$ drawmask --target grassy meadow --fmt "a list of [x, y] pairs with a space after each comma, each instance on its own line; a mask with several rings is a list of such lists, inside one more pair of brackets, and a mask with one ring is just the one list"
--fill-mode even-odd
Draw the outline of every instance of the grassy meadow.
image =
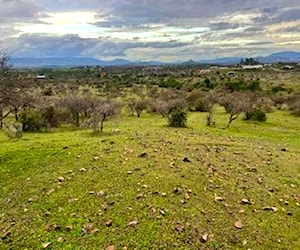
[[264, 123], [246, 122], [240, 118], [234, 122], [229, 129], [224, 129], [228, 118], [221, 112], [216, 117], [216, 127], [205, 127], [206, 113], [188, 113], [188, 128], [169, 128], [165, 119], [158, 115], [143, 113], [140, 118], [123, 116], [107, 122], [103, 133], [93, 134], [91, 130], [59, 129], [41, 133], [25, 133], [21, 139], [9, 139], [0, 131], [0, 249], [167, 249], [300, 249], [300, 125], [299, 118], [292, 116], [286, 111], [277, 111], [268, 115], [268, 120]]

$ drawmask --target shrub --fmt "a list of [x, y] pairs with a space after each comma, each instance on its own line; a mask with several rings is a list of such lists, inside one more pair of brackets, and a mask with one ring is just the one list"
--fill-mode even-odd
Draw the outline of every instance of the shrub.
[[43, 128], [43, 124], [41, 115], [38, 111], [32, 110], [24, 110], [20, 115], [20, 121], [22, 124], [22, 130], [24, 131], [28, 131], [32, 132], [41, 130]]
[[182, 109], [176, 107], [174, 108], [173, 108], [169, 114], [168, 118], [169, 124], [169, 126], [174, 127], [186, 127], [187, 117], [187, 116], [186, 112]]
[[267, 118], [266, 113], [261, 110], [257, 109], [254, 109], [245, 113], [245, 120], [250, 120], [263, 122], [266, 121]]

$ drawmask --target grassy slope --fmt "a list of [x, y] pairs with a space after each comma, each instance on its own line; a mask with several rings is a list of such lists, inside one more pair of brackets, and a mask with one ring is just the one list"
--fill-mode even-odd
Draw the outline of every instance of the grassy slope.
[[[225, 126], [224, 117], [218, 116], [216, 128], [205, 128], [205, 114], [189, 114], [189, 128], [181, 129], [168, 128], [164, 119], [158, 116], [143, 115], [140, 119], [133, 117], [124, 117], [108, 123], [104, 130], [120, 129], [120, 133], [106, 133], [94, 136], [88, 131], [68, 131], [48, 133], [25, 134], [21, 140], [8, 140], [0, 133], [0, 236], [9, 232], [9, 236], [0, 238], [0, 249], [43, 249], [42, 244], [48, 242], [53, 243], [46, 249], [103, 249], [112, 244], [118, 249], [199, 249], [299, 249], [300, 213], [299, 199], [300, 185], [299, 157], [300, 153], [300, 120], [284, 112], [269, 114], [267, 123], [260, 125], [239, 120], [234, 122], [228, 131], [221, 128]], [[210, 234], [210, 240], [203, 244], [199, 238], [206, 233]], [[235, 228], [234, 223], [239, 220], [244, 224], [242, 229]], [[134, 229], [126, 224], [133, 220], [139, 221]], [[264, 211], [263, 207], [276, 207], [278, 211]], [[250, 205], [241, 204], [243, 198], [251, 201]], [[182, 162], [183, 157], [187, 157], [192, 162]], [[178, 195], [173, 192], [176, 187], [181, 189]], [[61, 184], [57, 179], [61, 176], [65, 178]], [[113, 224], [109, 227], [105, 225], [110, 219]], [[148, 153], [146, 157], [138, 156], [144, 152]], [[222, 197], [223, 201], [216, 200], [215, 196]]]

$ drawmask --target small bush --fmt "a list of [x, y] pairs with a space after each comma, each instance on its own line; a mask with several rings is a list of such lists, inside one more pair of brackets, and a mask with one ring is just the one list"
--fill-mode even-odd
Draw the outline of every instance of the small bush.
[[245, 120], [250, 120], [263, 122], [266, 121], [267, 118], [266, 113], [261, 110], [257, 109], [253, 109], [255, 110], [252, 110], [248, 112], [246, 112], [245, 116]]
[[33, 110], [26, 110], [20, 114], [20, 121], [22, 124], [22, 130], [31, 132], [40, 131], [43, 127], [43, 123], [41, 114], [37, 111]]
[[168, 117], [169, 125], [169, 126], [174, 127], [186, 127], [187, 117], [187, 115], [185, 111], [181, 109], [177, 108], [173, 108], [175, 109], [172, 109]]

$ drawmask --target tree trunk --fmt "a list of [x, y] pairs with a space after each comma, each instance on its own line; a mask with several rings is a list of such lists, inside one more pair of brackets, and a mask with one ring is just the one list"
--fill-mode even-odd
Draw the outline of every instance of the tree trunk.
[[0, 114], [0, 128], [2, 131], [3, 125], [3, 112], [1, 109]]
[[101, 132], [103, 131], [104, 123], [106, 117], [104, 114], [103, 117], [101, 120], [100, 128]]

